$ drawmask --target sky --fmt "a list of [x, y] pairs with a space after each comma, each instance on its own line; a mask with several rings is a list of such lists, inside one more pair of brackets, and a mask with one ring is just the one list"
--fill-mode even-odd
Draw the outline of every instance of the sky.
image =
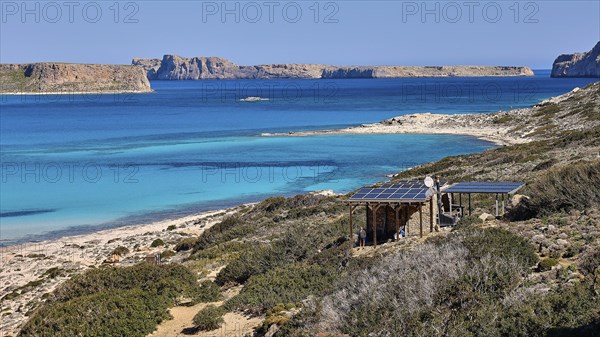
[[514, 1], [373, 1], [367, 0], [311, 1], [114, 1], [0, 1], [0, 63], [22, 63], [52, 61], [61, 62], [129, 64], [134, 57], [161, 58], [165, 53], [185, 56], [220, 56], [242, 65], [277, 63], [316, 63], [342, 65], [504, 65], [527, 66], [536, 69], [549, 69], [559, 54], [590, 50], [600, 39], [600, 1]]

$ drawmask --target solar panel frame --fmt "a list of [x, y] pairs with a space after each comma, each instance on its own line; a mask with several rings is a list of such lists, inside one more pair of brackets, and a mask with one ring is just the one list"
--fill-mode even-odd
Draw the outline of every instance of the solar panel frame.
[[495, 194], [510, 194], [514, 193], [526, 184], [522, 182], [460, 182], [452, 185], [442, 190], [442, 192], [447, 193], [468, 193]]

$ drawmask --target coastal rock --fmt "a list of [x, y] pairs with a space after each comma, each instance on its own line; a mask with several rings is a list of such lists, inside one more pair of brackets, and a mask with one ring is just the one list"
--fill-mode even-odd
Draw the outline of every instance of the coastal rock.
[[30, 64], [0, 64], [0, 92], [5, 93], [65, 93], [88, 92], [151, 92], [150, 84], [142, 68], [128, 65], [73, 64], [61, 63], [34, 63]]
[[554, 61], [551, 76], [554, 77], [593, 77], [600, 78], [600, 43], [599, 41], [591, 51], [582, 53], [566, 54], [561, 55]]
[[133, 59], [132, 64], [144, 68], [149, 80], [193, 80], [216, 79], [281, 79], [285, 78], [300, 79], [334, 79], [357, 78], [388, 78], [411, 77], [447, 77], [470, 76], [531, 76], [535, 73], [528, 67], [488, 66], [451, 66], [429, 67], [379, 66], [336, 66], [317, 64], [273, 64], [250, 66], [240, 66], [226, 59], [218, 57], [197, 57], [187, 58], [174, 55], [164, 55], [162, 59], [149, 59], [137, 58]]

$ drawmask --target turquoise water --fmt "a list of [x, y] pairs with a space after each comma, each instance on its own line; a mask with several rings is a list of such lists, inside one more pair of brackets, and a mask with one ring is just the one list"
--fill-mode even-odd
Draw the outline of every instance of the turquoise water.
[[[1, 96], [0, 130], [1, 148], [0, 234], [4, 243], [57, 236], [213, 209], [261, 199], [273, 195], [292, 195], [308, 191], [331, 189], [337, 192], [348, 192], [363, 185], [386, 179], [386, 174], [450, 155], [475, 152], [492, 147], [490, 143], [464, 136], [428, 135], [324, 135], [309, 137], [257, 137], [262, 132], [283, 132], [340, 127], [378, 121], [398, 115], [419, 112], [454, 113], [483, 113], [530, 105], [542, 99], [566, 92], [592, 81], [584, 79], [551, 79], [543, 72], [532, 78], [486, 78], [355, 80], [152, 82], [155, 93], [134, 95]], [[239, 102], [244, 97], [257, 96], [269, 99], [256, 102]]]

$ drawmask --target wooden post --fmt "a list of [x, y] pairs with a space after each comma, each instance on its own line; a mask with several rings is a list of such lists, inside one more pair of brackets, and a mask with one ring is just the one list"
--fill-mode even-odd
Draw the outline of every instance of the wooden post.
[[[503, 216], [506, 212], [505, 211], [505, 194], [502, 194], [502, 214]], [[508, 198], [508, 193], [506, 196], [507, 200]]]
[[399, 213], [401, 209], [400, 206], [400, 204], [399, 204], [394, 208], [395, 214], [396, 232], [396, 237], [398, 241], [400, 238], [400, 217]]
[[373, 230], [373, 243], [375, 249], [377, 245], [377, 236], [376, 232], [377, 228], [376, 219], [376, 214], [379, 207], [379, 205], [373, 205], [372, 210], [373, 214], [372, 216], [373, 220], [372, 224]]
[[[349, 204], [350, 208], [349, 217], [350, 238], [351, 242], [353, 238], [353, 211], [356, 207], [356, 205]], [[353, 245], [354, 244], [350, 245], [353, 246]]]
[[408, 203], [405, 208], [405, 222], [406, 226], [405, 228], [405, 232], [408, 237], [409, 233], [409, 211], [410, 203]]
[[433, 198], [431, 198], [429, 203], [430, 207], [430, 232], [433, 232], [434, 224], [434, 215]]
[[462, 193], [459, 193], [459, 203], [460, 207], [461, 217], [465, 215], [463, 213], [462, 202]]
[[468, 197], [469, 209], [469, 215], [470, 217], [472, 212], [471, 199], [471, 193], [468, 193]]
[[495, 206], [496, 218], [498, 218], [499, 214], [499, 206], [498, 195], [496, 192], [495, 199]]
[[419, 214], [420, 230], [420, 236], [422, 239], [423, 235], [423, 229], [422, 208], [422, 204], [419, 204]]

